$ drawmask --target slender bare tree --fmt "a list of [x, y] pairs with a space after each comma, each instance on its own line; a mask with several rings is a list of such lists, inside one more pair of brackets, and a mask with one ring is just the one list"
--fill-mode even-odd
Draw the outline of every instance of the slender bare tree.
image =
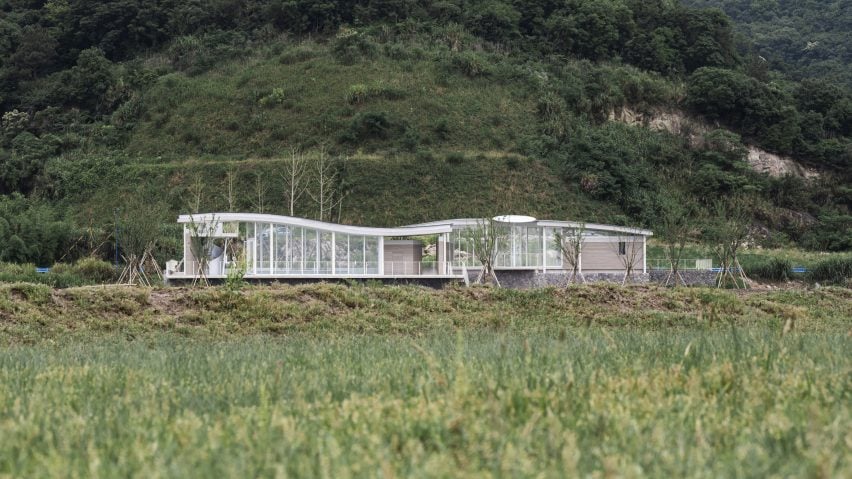
[[340, 207], [343, 197], [340, 188], [340, 178], [336, 162], [327, 154], [325, 147], [320, 147], [318, 159], [312, 163], [312, 188], [308, 188], [306, 192], [316, 205], [318, 216], [319, 221], [327, 221], [331, 219], [332, 213], [336, 208]]
[[586, 226], [583, 222], [576, 227], [569, 230], [569, 233], [559, 232], [556, 233], [554, 239], [555, 244], [561, 253], [563, 258], [571, 268], [571, 275], [566, 283], [569, 285], [578, 281], [585, 284], [585, 279], [582, 273], [580, 265], [582, 249], [584, 243]]
[[280, 176], [284, 182], [284, 198], [287, 205], [290, 216], [295, 216], [296, 207], [302, 196], [306, 193], [308, 185], [307, 184], [308, 162], [304, 154], [297, 147], [291, 148], [289, 156], [284, 159], [283, 166]]
[[622, 280], [622, 285], [635, 281], [635, 269], [643, 250], [642, 242], [638, 241], [636, 236], [622, 234], [618, 234], [615, 239], [611, 244], [624, 270], [624, 276]]
[[227, 204], [229, 213], [235, 211], [236, 203], [236, 173], [233, 168], [229, 168], [225, 175], [224, 184], [225, 189], [224, 194], [224, 198]]
[[190, 208], [192, 213], [196, 213], [200, 212], [203, 201], [204, 193], [204, 183], [200, 174], [196, 174], [188, 188], [188, 197], [185, 201]]
[[253, 206], [257, 213], [264, 213], [266, 205], [266, 198], [268, 191], [268, 187], [263, 176], [260, 172], [255, 172], [255, 181], [254, 202]]

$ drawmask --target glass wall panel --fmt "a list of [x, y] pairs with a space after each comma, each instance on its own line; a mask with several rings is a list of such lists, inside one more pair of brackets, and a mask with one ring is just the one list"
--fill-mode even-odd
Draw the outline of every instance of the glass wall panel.
[[332, 274], [332, 270], [334, 258], [334, 254], [335, 246], [333, 240], [333, 234], [330, 232], [318, 232], [319, 240], [319, 255], [318, 274]]
[[449, 256], [452, 260], [454, 265], [458, 267], [464, 265], [469, 267], [474, 266], [478, 266], [479, 262], [476, 258], [474, 241], [471, 234], [471, 229], [467, 227], [462, 227], [453, 231], [451, 235], [450, 249]]
[[526, 253], [526, 262], [525, 266], [532, 267], [539, 267], [543, 264], [542, 251], [542, 227], [528, 227], [526, 230], [527, 240]]
[[304, 272], [303, 256], [304, 242], [304, 228], [298, 227], [293, 227], [291, 236], [290, 237], [290, 257], [289, 272], [293, 274], [300, 274]]
[[285, 225], [273, 225], [274, 239], [273, 248], [274, 254], [273, 270], [274, 274], [285, 274], [289, 273], [289, 268], [291, 236], [291, 230], [289, 226]]
[[557, 228], [545, 228], [545, 235], [546, 255], [547, 267], [555, 267], [557, 268], [562, 267], [562, 258], [561, 251], [556, 242], [556, 236]]
[[335, 266], [335, 274], [350, 274], [349, 255], [349, 234], [336, 233], [335, 238], [334, 256]]
[[379, 274], [379, 237], [365, 237], [365, 252], [366, 274]]
[[494, 229], [496, 237], [496, 257], [494, 263], [494, 267], [509, 267], [513, 266], [513, 255], [516, 236], [515, 232], [516, 228], [511, 227], [501, 224], [497, 224]]
[[313, 229], [304, 229], [304, 268], [305, 272], [311, 274], [311, 273], [316, 274], [318, 271], [319, 262], [317, 244], [318, 240], [317, 231]]
[[271, 270], [271, 261], [270, 254], [271, 236], [270, 225], [265, 223], [257, 223], [257, 274], [270, 274]]
[[355, 235], [349, 237], [349, 260], [350, 274], [362, 274], [366, 273], [366, 267], [364, 262], [365, 254], [365, 242], [363, 236], [353, 236]]

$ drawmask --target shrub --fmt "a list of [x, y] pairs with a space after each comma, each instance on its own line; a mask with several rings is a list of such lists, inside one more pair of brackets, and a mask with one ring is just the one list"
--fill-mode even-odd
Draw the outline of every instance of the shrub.
[[283, 104], [287, 100], [287, 96], [283, 88], [273, 88], [271, 93], [259, 99], [259, 104], [264, 107], [278, 105]]
[[336, 59], [342, 63], [347, 64], [353, 64], [358, 60], [364, 58], [372, 58], [378, 53], [378, 46], [364, 34], [353, 29], [347, 28], [342, 28], [335, 38], [332, 44], [332, 52]]
[[443, 117], [436, 120], [432, 127], [432, 129], [437, 139], [443, 141], [448, 139], [450, 135], [451, 131], [450, 125], [448, 119]]
[[381, 140], [387, 138], [392, 127], [392, 123], [388, 116], [385, 112], [364, 112], [356, 115], [352, 120], [346, 131], [341, 136], [342, 141], [352, 143], [373, 140]]
[[435, 158], [433, 153], [429, 150], [421, 149], [416, 151], [415, 157], [417, 161], [425, 163], [429, 163], [433, 162]]
[[290, 65], [306, 61], [314, 57], [316, 53], [313, 48], [304, 45], [300, 45], [292, 49], [284, 52], [279, 57], [279, 61], [281, 64]]
[[451, 152], [446, 155], [446, 163], [454, 165], [458, 165], [463, 163], [465, 159], [465, 155], [460, 152]]
[[72, 271], [86, 281], [90, 281], [96, 283], [107, 283], [116, 280], [116, 270], [113, 264], [107, 262], [93, 257], [79, 259], [73, 266]]
[[414, 128], [407, 128], [404, 133], [400, 141], [400, 146], [405, 150], [410, 152], [414, 152], [417, 148], [421, 140], [419, 132]]
[[767, 261], [763, 261], [754, 265], [744, 266], [744, 271], [749, 278], [767, 281], [789, 281], [793, 264], [790, 260], [782, 258], [772, 258]]
[[852, 257], [840, 258], [836, 257], [827, 259], [817, 262], [811, 269], [809, 273], [809, 280], [816, 282], [822, 282], [840, 284], [848, 283], [852, 278]]
[[347, 103], [352, 104], [363, 104], [372, 99], [382, 99], [395, 100], [404, 97], [404, 91], [379, 82], [370, 85], [364, 84], [355, 84], [350, 86], [345, 96]]
[[450, 56], [446, 66], [451, 70], [460, 73], [469, 78], [485, 77], [491, 74], [494, 69], [488, 59], [482, 54], [468, 51], [467, 52], [455, 53]]

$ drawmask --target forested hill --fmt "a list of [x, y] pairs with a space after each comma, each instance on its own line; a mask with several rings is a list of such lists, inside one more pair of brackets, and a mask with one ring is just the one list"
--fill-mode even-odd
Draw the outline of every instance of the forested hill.
[[685, 5], [702, 8], [715, 7], [721, 9], [734, 20], [737, 30], [743, 33], [751, 44], [745, 46], [765, 59], [771, 68], [785, 73], [796, 79], [811, 78], [826, 78], [852, 88], [852, 2], [846, 0], [682, 0]]
[[[500, 212], [660, 227], [668, 217], [687, 216], [706, 233], [734, 207], [748, 210], [757, 241], [771, 245], [796, 244], [816, 250], [852, 249], [852, 95], [846, 85], [815, 75], [806, 80], [754, 60], [755, 46], [737, 40], [732, 22], [720, 9], [694, 9], [669, 0], [353, 0], [349, 1], [125, 0], [13, 0], [0, 3], [0, 261], [50, 262], [104, 251], [118, 222], [126, 252], [154, 242], [163, 258], [174, 254], [178, 234], [173, 227], [177, 212], [230, 209], [288, 213], [282, 169], [293, 155], [310, 159], [312, 168], [323, 158], [337, 195], [333, 220], [351, 223], [389, 225]], [[753, 171], [746, 160], [748, 148], [781, 155], [812, 170], [812, 176], [772, 177]], [[702, 127], [661, 130], [616, 121], [627, 112], [649, 125], [662, 116]], [[295, 215], [330, 218], [306, 193], [294, 204]]]

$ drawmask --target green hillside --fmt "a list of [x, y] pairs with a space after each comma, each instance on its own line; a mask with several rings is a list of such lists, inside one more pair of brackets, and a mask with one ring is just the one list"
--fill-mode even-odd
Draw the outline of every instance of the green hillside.
[[683, 0], [683, 4], [703, 8], [715, 7], [721, 9], [734, 20], [736, 27], [750, 42], [750, 49], [760, 55], [773, 68], [797, 78], [826, 78], [844, 84], [848, 87], [852, 86], [852, 47], [848, 38], [852, 30], [852, 4], [842, 0], [812, 0], [808, 1], [788, 0]]
[[[672, 204], [686, 205], [697, 224], [711, 224], [720, 200], [747, 203], [759, 242], [770, 245], [796, 244], [819, 251], [851, 249], [852, 94], [841, 84], [819, 89], [776, 73], [771, 81], [755, 75], [736, 48], [730, 22], [721, 12], [688, 9], [668, 2], [601, 1], [311, 2], [143, 2], [120, 0], [97, 3], [57, 0], [3, 3], [0, 24], [0, 108], [4, 112], [0, 142], [0, 260], [43, 263], [105, 251], [118, 221], [127, 250], [134, 238], [156, 241], [163, 257], [173, 254], [177, 237], [173, 221], [178, 212], [228, 209], [285, 213], [283, 168], [295, 148], [315, 165], [322, 154], [331, 159], [335, 190], [341, 195], [331, 219], [348, 223], [387, 225], [505, 212], [657, 227]], [[719, 129], [688, 138], [607, 120], [623, 108], [646, 114], [672, 111], [702, 119]], [[745, 160], [746, 144], [790, 157], [819, 172], [819, 179], [773, 178], [752, 172]], [[316, 218], [318, 207], [305, 195], [294, 213]]]

